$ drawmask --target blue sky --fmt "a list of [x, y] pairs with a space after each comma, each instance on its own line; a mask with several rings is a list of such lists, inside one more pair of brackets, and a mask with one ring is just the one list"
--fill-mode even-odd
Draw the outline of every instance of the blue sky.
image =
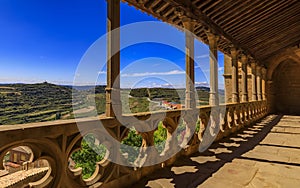
[[[0, 0], [0, 83], [10, 83], [14, 82], [29, 83], [34, 83], [46, 81], [58, 84], [73, 84], [73, 80], [78, 76], [78, 66], [84, 62], [84, 55], [100, 41], [105, 38], [106, 30], [106, 0], [65, 0], [61, 1], [55, 0]], [[184, 87], [185, 78], [184, 33], [165, 23], [162, 27], [156, 28], [155, 33], [162, 41], [147, 41], [124, 47], [121, 52], [121, 87], [171, 87]], [[196, 40], [195, 45], [195, 59], [196, 83], [202, 85], [209, 83], [209, 69], [208, 50], [207, 46]], [[158, 22], [156, 19], [139, 11], [123, 3], [121, 3], [121, 25], [135, 28], [133, 24], [148, 21]], [[85, 76], [80, 85], [96, 83], [105, 84], [106, 77], [105, 72], [106, 50], [103, 44], [96, 55], [103, 61], [92, 70], [97, 72], [98, 78]], [[147, 27], [135, 30], [137, 32], [121, 32], [121, 45], [129, 40], [138, 38], [137, 36], [147, 36]], [[220, 53], [220, 69], [219, 73], [220, 87], [223, 87], [223, 57]], [[162, 38], [170, 38], [169, 42]]]

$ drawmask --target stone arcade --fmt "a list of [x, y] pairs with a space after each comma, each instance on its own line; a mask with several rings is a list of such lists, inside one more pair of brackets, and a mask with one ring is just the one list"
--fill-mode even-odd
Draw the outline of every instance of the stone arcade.
[[[24, 145], [30, 147], [34, 154], [34, 160], [41, 158], [49, 162], [51, 169], [43, 179], [29, 184], [33, 187], [116, 187], [129, 186], [165, 166], [170, 166], [183, 156], [188, 156], [198, 151], [198, 147], [202, 140], [203, 133], [208, 125], [209, 121], [218, 121], [218, 118], [210, 118], [212, 109], [216, 107], [224, 107], [224, 120], [221, 120], [221, 129], [217, 136], [216, 141], [228, 136], [244, 127], [247, 127], [270, 114], [275, 113], [293, 114], [300, 115], [300, 65], [300, 2], [296, 0], [255, 0], [249, 1], [239, 0], [123, 0], [128, 4], [161, 20], [177, 27], [192, 32], [194, 36], [186, 31], [186, 77], [189, 78], [186, 84], [186, 108], [164, 112], [145, 113], [122, 116], [120, 95], [120, 54], [116, 53], [107, 62], [106, 117], [101, 117], [100, 120], [113, 137], [118, 141], [122, 141], [126, 136], [128, 129], [121, 124], [116, 117], [122, 117], [122, 120], [137, 126], [132, 117], [143, 120], [151, 116], [151, 121], [145, 121], [146, 126], [155, 127], [159, 121], [163, 121], [164, 125], [167, 129], [169, 144], [175, 141], [170, 136], [176, 128], [179, 117], [186, 121], [186, 130], [187, 134], [196, 127], [196, 120], [200, 119], [200, 130], [198, 134], [188, 136], [182, 150], [164, 162], [159, 164], [135, 169], [105, 161], [98, 163], [95, 174], [87, 180], [82, 180], [80, 169], [71, 171], [68, 167], [68, 159], [71, 153], [80, 147], [82, 137], [75, 121], [50, 122], [13, 126], [0, 126], [0, 160], [13, 147]], [[210, 52], [210, 89], [209, 106], [199, 107], [195, 106], [194, 89], [194, 43], [195, 37], [209, 45]], [[108, 32], [120, 27], [120, 0], [107, 0], [107, 24]], [[226, 104], [220, 104], [218, 98], [218, 65], [217, 50], [224, 52]], [[120, 46], [120, 33], [116, 32], [108, 36], [107, 47], [109, 58]], [[80, 123], [80, 129], [85, 133], [98, 132], [95, 122], [100, 119], [82, 119]], [[143, 147], [154, 146], [154, 131], [141, 133], [143, 140]], [[166, 117], [162, 119], [161, 113], [166, 113]], [[107, 151], [111, 150], [113, 146], [107, 146]], [[145, 154], [146, 158], [151, 156]]]

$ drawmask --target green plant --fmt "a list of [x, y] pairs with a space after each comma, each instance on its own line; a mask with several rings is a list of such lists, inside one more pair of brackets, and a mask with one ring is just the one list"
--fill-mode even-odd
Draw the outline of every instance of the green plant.
[[97, 161], [101, 161], [104, 157], [106, 152], [106, 148], [102, 145], [96, 145], [95, 142], [95, 137], [92, 135], [86, 135], [82, 141], [81, 148], [79, 151], [75, 152], [71, 155], [71, 159], [76, 163], [76, 168], [81, 167], [82, 169], [83, 178], [86, 179], [92, 176], [95, 170]]

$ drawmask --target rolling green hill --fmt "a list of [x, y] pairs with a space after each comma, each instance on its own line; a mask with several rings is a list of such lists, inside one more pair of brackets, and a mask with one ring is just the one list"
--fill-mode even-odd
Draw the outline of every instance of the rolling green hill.
[[59, 119], [63, 115], [72, 112], [72, 90], [70, 87], [60, 86], [48, 83], [44, 83], [36, 84], [5, 84], [0, 85], [0, 124], [17, 124], [33, 122], [44, 121]]
[[[40, 122], [61, 119], [69, 119], [74, 118], [74, 112], [77, 117], [85, 117], [95, 115], [95, 109], [98, 115], [105, 113], [105, 86], [78, 86], [74, 87], [70, 86], [62, 86], [44, 82], [45, 83], [31, 84], [0, 84], [0, 125], [15, 124], [20, 124], [34, 122]], [[162, 100], [183, 104], [185, 96], [185, 89], [159, 88], [140, 88], [136, 89], [122, 89], [121, 94], [123, 106], [123, 113], [134, 113], [161, 110], [165, 110], [161, 105]], [[198, 104], [203, 105], [208, 104], [209, 88], [202, 87], [197, 88]], [[224, 97], [221, 92], [221, 102]], [[74, 98], [72, 101], [72, 91]], [[75, 105], [71, 105], [73, 101]]]

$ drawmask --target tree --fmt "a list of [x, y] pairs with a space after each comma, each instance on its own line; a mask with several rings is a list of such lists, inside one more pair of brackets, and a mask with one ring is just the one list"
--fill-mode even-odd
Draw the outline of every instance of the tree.
[[96, 166], [96, 162], [101, 161], [104, 157], [106, 152], [106, 148], [102, 145], [96, 145], [95, 143], [95, 139], [93, 135], [86, 135], [82, 141], [82, 147], [80, 151], [74, 152], [71, 156], [72, 160], [76, 163], [76, 168], [81, 167], [82, 169], [83, 178], [86, 179], [92, 176], [95, 170]]

